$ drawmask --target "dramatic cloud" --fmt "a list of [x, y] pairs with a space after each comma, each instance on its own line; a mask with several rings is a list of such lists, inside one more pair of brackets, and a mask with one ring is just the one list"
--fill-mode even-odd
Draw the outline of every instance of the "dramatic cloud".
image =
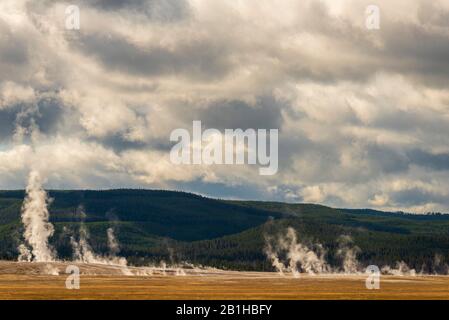
[[[23, 188], [30, 170], [40, 170], [51, 188], [99, 188], [132, 187], [180, 189], [221, 197], [314, 202], [343, 207], [368, 207], [418, 212], [449, 210], [449, 88], [449, 3], [445, 1], [380, 0], [376, 2], [355, 0], [262, 0], [257, 2], [217, 0], [58, 1], [4, 0], [0, 2], [0, 189]], [[169, 160], [171, 130], [178, 128], [191, 129], [193, 120], [200, 120], [205, 128], [228, 129], [279, 129], [279, 170], [277, 175], [261, 177], [256, 166], [193, 165], [176, 167]], [[80, 6], [81, 30], [65, 29], [66, 9], [69, 5]], [[374, 3], [380, 8], [380, 30], [369, 30], [366, 26], [366, 7]]]

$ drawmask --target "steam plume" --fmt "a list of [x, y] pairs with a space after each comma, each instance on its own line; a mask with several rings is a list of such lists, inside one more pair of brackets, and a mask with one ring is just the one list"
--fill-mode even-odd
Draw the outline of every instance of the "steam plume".
[[26, 245], [22, 244], [20, 244], [18, 248], [19, 252], [19, 254], [18, 261], [23, 262], [31, 262], [33, 257], [32, 256], [31, 252], [27, 247]]
[[[54, 233], [54, 227], [49, 221], [49, 213], [48, 209], [49, 199], [47, 194], [42, 185], [42, 179], [37, 171], [32, 171], [30, 174], [21, 214], [22, 221], [25, 228], [24, 235], [25, 242], [18, 246], [19, 255], [18, 260], [21, 262], [57, 262], [56, 257], [56, 251], [49, 245], [48, 240]], [[79, 212], [81, 219], [78, 239], [72, 233], [70, 240], [73, 250], [73, 261], [80, 263], [104, 264], [119, 268], [124, 275], [133, 275], [128, 265], [126, 258], [117, 256], [121, 249], [113, 228], [107, 228], [107, 238], [109, 253], [105, 255], [96, 254], [89, 243], [89, 233], [84, 223], [86, 215], [81, 206]], [[59, 269], [50, 264], [45, 266], [44, 273], [54, 275], [59, 274]], [[175, 264], [173, 270], [175, 275], [182, 276], [186, 274], [182, 267]], [[138, 274], [150, 275], [154, 272], [153, 268], [143, 268], [142, 270], [138, 270]], [[160, 273], [165, 274], [168, 269], [165, 262], [161, 262]], [[174, 251], [169, 248], [170, 254], [170, 258], [173, 262]], [[67, 228], [63, 228], [64, 234], [67, 234]]]
[[[326, 261], [324, 257], [326, 252], [321, 244], [317, 243], [310, 246], [310, 247], [299, 242], [297, 235], [294, 229], [289, 227], [285, 235], [280, 235], [275, 243], [273, 244], [272, 238], [266, 237], [266, 242], [265, 253], [278, 273], [282, 275], [289, 273], [298, 278], [301, 272], [310, 274], [331, 273], [359, 274], [363, 269], [356, 257], [362, 250], [354, 244], [352, 238], [347, 235], [342, 235], [337, 239], [338, 245], [336, 256], [340, 258], [342, 262], [341, 267], [332, 268]], [[404, 261], [400, 261], [393, 267], [386, 265], [381, 268], [382, 274], [387, 274], [399, 276], [414, 276], [417, 274], [415, 269], [410, 268]], [[444, 270], [443, 275], [447, 270], [448, 266], [441, 261], [443, 257], [436, 255], [433, 268]], [[424, 273], [422, 268], [421, 273]]]
[[117, 254], [119, 251], [119, 244], [115, 236], [112, 228], [107, 229], [107, 234], [109, 250], [109, 255], [104, 256], [95, 253], [89, 243], [89, 234], [84, 222], [86, 215], [83, 209], [79, 208], [81, 219], [79, 233], [79, 241], [76, 240], [74, 236], [71, 236], [70, 240], [73, 250], [74, 260], [83, 263], [104, 264], [117, 266], [121, 269], [123, 274], [128, 275], [132, 275], [132, 274], [128, 267], [126, 258], [118, 257]]
[[277, 244], [278, 250], [286, 256], [287, 265], [282, 262], [277, 252], [273, 250], [273, 248], [270, 244], [266, 248], [266, 253], [271, 260], [274, 267], [282, 274], [286, 272], [292, 273], [295, 277], [299, 276], [301, 272], [305, 272], [311, 274], [329, 272], [331, 269], [324, 259], [325, 251], [321, 244], [317, 244], [313, 245], [315, 251], [311, 249], [307, 246], [299, 242], [295, 230], [292, 228], [288, 228], [286, 236], [280, 236]]
[[343, 272], [347, 274], [354, 274], [358, 272], [360, 267], [359, 263], [357, 259], [357, 254], [361, 252], [361, 249], [353, 244], [353, 241], [351, 237], [347, 235], [343, 235], [338, 238], [339, 247], [337, 251], [337, 255], [343, 259], [342, 264]]
[[29, 176], [28, 185], [26, 189], [27, 194], [23, 204], [21, 216], [23, 225], [25, 226], [24, 236], [26, 243], [19, 246], [19, 261], [51, 262], [55, 260], [55, 251], [48, 245], [48, 240], [54, 233], [54, 227], [49, 221], [49, 213], [47, 208], [49, 201], [47, 194], [42, 186], [42, 179], [37, 171], [32, 171]]
[[269, 260], [271, 261], [272, 265], [277, 271], [279, 273], [284, 276], [284, 272], [285, 266], [280, 260], [277, 253], [273, 249], [272, 245], [267, 241], [267, 246], [266, 244], [265, 252]]
[[103, 263], [103, 259], [99, 256], [95, 254], [90, 245], [88, 241], [89, 235], [87, 230], [82, 222], [80, 227], [79, 234], [79, 242], [72, 236], [70, 240], [73, 248], [74, 256], [75, 260], [79, 262], [86, 263]]
[[404, 275], [412, 276], [416, 276], [416, 271], [415, 269], [411, 269], [404, 261], [399, 261], [401, 262], [396, 262], [396, 266], [397, 267], [393, 268], [389, 266], [385, 266], [381, 268], [381, 272], [384, 274], [389, 274], [399, 276], [406, 276]]
[[120, 250], [119, 244], [114, 234], [114, 229], [112, 228], [108, 228], [107, 230], [108, 246], [110, 251], [110, 255], [115, 257], [119, 252]]

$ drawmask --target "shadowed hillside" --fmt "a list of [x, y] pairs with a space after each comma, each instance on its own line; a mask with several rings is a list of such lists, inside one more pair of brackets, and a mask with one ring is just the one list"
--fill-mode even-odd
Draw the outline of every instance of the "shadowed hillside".
[[[334, 209], [320, 205], [241, 201], [228, 201], [216, 200], [181, 192], [137, 190], [112, 190], [107, 191], [49, 191], [50, 196], [53, 200], [50, 206], [50, 217], [56, 231], [50, 242], [57, 248], [60, 259], [70, 259], [72, 254], [70, 236], [78, 234], [81, 219], [89, 231], [92, 247], [100, 253], [107, 251], [106, 229], [113, 227], [121, 246], [121, 255], [126, 256], [131, 263], [137, 264], [156, 263], [164, 259], [167, 263], [181, 261], [241, 270], [274, 270], [264, 254], [265, 236], [275, 237], [291, 226], [296, 229], [302, 241], [322, 243], [326, 249], [327, 261], [338, 264], [336, 256], [337, 244], [336, 239], [342, 235], [350, 235], [361, 250], [357, 258], [364, 264], [392, 264], [402, 260], [414, 268], [428, 272], [441, 271], [449, 256], [449, 215], [414, 216], [397, 213], [388, 213], [371, 210], [356, 210]], [[24, 191], [2, 191], [0, 195], [0, 258], [5, 259], [17, 259], [17, 245], [21, 242], [22, 227], [20, 220], [20, 210], [24, 196]], [[436, 256], [440, 262], [435, 264]]]

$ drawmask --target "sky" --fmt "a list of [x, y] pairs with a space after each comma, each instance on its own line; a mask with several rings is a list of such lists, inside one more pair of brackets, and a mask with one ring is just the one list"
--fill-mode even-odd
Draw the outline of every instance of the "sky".
[[[53, 1], [1, 0], [0, 5], [0, 189], [23, 189], [30, 170], [38, 170], [45, 179], [47, 189], [88, 189], [137, 188], [183, 190], [219, 198], [248, 199], [319, 203], [336, 207], [365, 208], [423, 213], [431, 211], [449, 212], [449, 2], [444, 0], [426, 1], [392, 0], [258, 0], [136, 0], [132, 1], [102, 0]], [[193, 120], [200, 120], [205, 128], [232, 129], [262, 128], [279, 130], [279, 171], [273, 176], [259, 176], [258, 167], [250, 165], [175, 165], [170, 162], [170, 133], [177, 128], [191, 128]], [[80, 11], [80, 30], [68, 30], [66, 7], [76, 4]], [[367, 5], [379, 7], [379, 29], [367, 28]]]

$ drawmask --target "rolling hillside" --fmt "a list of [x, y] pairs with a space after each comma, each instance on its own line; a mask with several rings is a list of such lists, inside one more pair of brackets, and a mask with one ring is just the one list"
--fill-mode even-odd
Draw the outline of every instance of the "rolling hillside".
[[[91, 246], [98, 252], [107, 252], [106, 230], [112, 226], [121, 245], [121, 254], [134, 264], [156, 263], [162, 260], [169, 262], [188, 262], [224, 268], [243, 270], [273, 270], [263, 251], [266, 236], [276, 237], [290, 227], [295, 228], [303, 242], [322, 243], [327, 251], [327, 258], [330, 263], [338, 263], [336, 256], [337, 244], [336, 239], [342, 235], [350, 235], [361, 250], [357, 258], [364, 264], [390, 265], [402, 260], [418, 270], [423, 269], [428, 272], [439, 271], [449, 258], [449, 215], [418, 216], [366, 210], [335, 209], [319, 205], [264, 202], [214, 200], [187, 193], [167, 191], [131, 190], [112, 190], [108, 191], [49, 191], [50, 196], [53, 200], [50, 206], [50, 215], [56, 231], [50, 242], [58, 249], [59, 258], [70, 259], [72, 254], [69, 236], [78, 234], [81, 220], [89, 230]], [[24, 196], [24, 191], [1, 191], [0, 196], [0, 259], [13, 259], [17, 257], [17, 247], [21, 240], [22, 227], [20, 221], [20, 210]]]

